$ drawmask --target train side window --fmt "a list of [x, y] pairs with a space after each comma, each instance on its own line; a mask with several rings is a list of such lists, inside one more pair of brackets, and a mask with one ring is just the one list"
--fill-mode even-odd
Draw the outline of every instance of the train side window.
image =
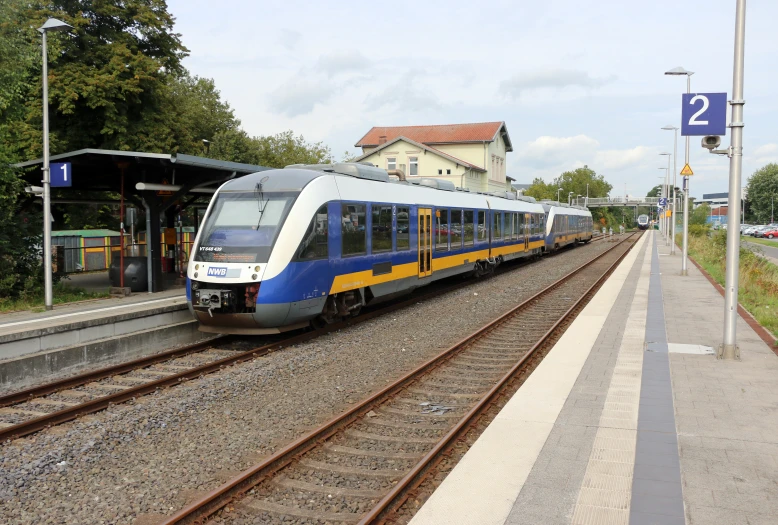
[[454, 250], [461, 249], [462, 245], [462, 210], [451, 210], [450, 223], [450, 229], [449, 227], [450, 235], [451, 249]]
[[477, 227], [478, 229], [477, 238], [479, 242], [488, 240], [488, 234], [489, 224], [486, 220], [486, 211], [482, 210], [478, 210], [478, 218]]
[[366, 213], [366, 205], [362, 204], [341, 204], [341, 222], [342, 256], [355, 255], [362, 255], [366, 254], [366, 229], [365, 225]]
[[391, 251], [392, 247], [392, 208], [389, 206], [382, 206], [375, 204], [371, 204], [372, 226], [372, 253], [378, 253]]
[[409, 234], [410, 220], [409, 221], [410, 209], [407, 207], [396, 207], [396, 247], [397, 251], [410, 250], [410, 238]]
[[437, 209], [435, 213], [435, 228], [433, 232], [435, 239], [435, 248], [436, 252], [443, 252], [448, 250], [449, 224], [449, 209]]
[[493, 232], [493, 240], [500, 240], [502, 237], [502, 212], [493, 212], [493, 224], [492, 228]]
[[304, 235], [297, 252], [296, 260], [311, 260], [328, 258], [328, 208], [326, 204], [318, 209]]
[[474, 241], [474, 212], [471, 210], [464, 210], [464, 225], [463, 229], [464, 235], [464, 243], [466, 246], [473, 245]]

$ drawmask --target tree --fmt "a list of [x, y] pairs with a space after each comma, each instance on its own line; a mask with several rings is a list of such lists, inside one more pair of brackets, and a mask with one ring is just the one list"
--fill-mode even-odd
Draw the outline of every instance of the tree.
[[[26, 45], [36, 50], [40, 50], [40, 36], [36, 29], [50, 16], [58, 18], [74, 27], [72, 34], [49, 34], [49, 85], [52, 152], [91, 147], [122, 150], [174, 151], [176, 144], [173, 122], [168, 118], [165, 104], [170, 80], [184, 74], [181, 62], [188, 52], [173, 29], [174, 20], [164, 0], [126, 0], [121, 3], [83, 0], [55, 0], [44, 5], [32, 4], [23, 11], [24, 24], [19, 25]], [[28, 70], [25, 86], [25, 119], [13, 127], [18, 147], [28, 159], [41, 155], [40, 58], [36, 58], [35, 67]]]
[[588, 185], [588, 196], [594, 198], [607, 196], [612, 189], [612, 185], [606, 181], [602, 175], [598, 175], [595, 171], [586, 166], [562, 173], [562, 174], [553, 181], [556, 186], [554, 190], [556, 193], [556, 188], [562, 188], [562, 197], [565, 202], [570, 191], [575, 199], [577, 195], [587, 196], [587, 183]]
[[546, 199], [551, 200], [556, 200], [557, 196], [557, 187], [552, 184], [546, 184], [542, 178], [535, 178], [529, 188], [524, 191], [524, 195], [540, 200]]
[[280, 168], [292, 164], [318, 164], [331, 162], [331, 150], [320, 142], [314, 143], [307, 143], [303, 136], [295, 136], [291, 130], [270, 136], [250, 137], [242, 130], [233, 129], [217, 133], [211, 145], [210, 155], [217, 159], [261, 165], [267, 167]]
[[657, 185], [649, 191], [646, 195], [648, 197], [660, 197], [661, 195], [662, 189], [662, 185]]
[[694, 225], [703, 225], [707, 224], [710, 214], [711, 210], [710, 206], [706, 202], [693, 210], [689, 218], [689, 224]]
[[778, 199], [778, 164], [774, 163], [770, 163], [759, 169], [752, 174], [748, 181], [747, 187], [749, 215], [754, 217], [755, 221], [762, 224], [771, 222], [774, 218], [774, 206]]

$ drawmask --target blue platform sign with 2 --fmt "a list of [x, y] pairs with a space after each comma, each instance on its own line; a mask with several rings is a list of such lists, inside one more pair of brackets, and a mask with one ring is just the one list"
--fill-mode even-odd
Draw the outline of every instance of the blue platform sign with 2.
[[71, 163], [50, 163], [50, 181], [51, 187], [72, 187], [72, 176]]
[[727, 93], [690, 93], [682, 95], [682, 121], [681, 136], [687, 136], [726, 135], [726, 125]]
[[659, 201], [659, 207], [665, 207], [667, 204], [667, 198], [660, 198]]

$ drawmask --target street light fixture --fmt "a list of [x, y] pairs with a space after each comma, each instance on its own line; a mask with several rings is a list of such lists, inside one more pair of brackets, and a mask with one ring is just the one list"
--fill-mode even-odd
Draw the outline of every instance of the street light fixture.
[[671, 248], [671, 255], [675, 255], [676, 222], [676, 202], [677, 198], [676, 193], [677, 159], [677, 144], [678, 128], [669, 124], [661, 128], [663, 130], [674, 130], [673, 170], [673, 177], [672, 200], [672, 215], [671, 219], [672, 225], [672, 233], [671, 231], [673, 242], [670, 243]]
[[51, 202], [49, 156], [48, 81], [47, 46], [47, 32], [52, 31], [68, 31], [73, 27], [55, 18], [49, 18], [38, 30], [42, 35], [42, 71], [43, 91], [42, 95], [43, 109], [43, 164], [42, 169], [43, 181], [43, 202], [44, 252], [43, 256], [44, 270], [44, 294], [45, 310], [53, 310], [53, 287], [51, 233]]
[[[682, 251], [682, 264], [681, 275], [684, 276], [688, 275], [687, 261], [688, 259], [688, 230], [689, 202], [688, 198], [689, 192], [689, 180], [688, 176], [684, 176], [683, 180], [684, 184], [684, 207]], [[686, 76], [687, 82], [687, 94], [690, 93], [690, 78], [695, 72], [686, 70], [682, 67], [677, 67], [665, 72], [665, 75], [676, 76]], [[685, 146], [685, 165], [689, 164], [689, 136], [687, 136]]]
[[558, 187], [558, 191], [557, 202], [560, 202], [560, 192], [564, 189], [560, 187], [559, 189]]
[[571, 191], [570, 191], [568, 195], [568, 204], [571, 204], [572, 196], [575, 193]]
[[[659, 153], [660, 156], [668, 156], [668, 164], [666, 173], [666, 177], [664, 183], [663, 192], [663, 196], [665, 199], [669, 199], [669, 172], [671, 156], [671, 153], [667, 152]], [[666, 207], [663, 211], [663, 224], [666, 246], [670, 245], [669, 244], [669, 234], [670, 230], [669, 223], [667, 216], [667, 211]]]

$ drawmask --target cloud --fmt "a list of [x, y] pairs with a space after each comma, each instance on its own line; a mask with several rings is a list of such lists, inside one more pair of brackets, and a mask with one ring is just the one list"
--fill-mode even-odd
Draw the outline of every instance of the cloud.
[[526, 91], [545, 89], [563, 89], [569, 87], [597, 88], [615, 80], [615, 76], [604, 78], [594, 78], [584, 71], [561, 69], [549, 69], [525, 73], [520, 73], [501, 82], [500, 91], [510, 98], [518, 98]]
[[302, 37], [301, 33], [293, 30], [287, 29], [281, 29], [280, 34], [278, 38], [279, 43], [285, 48], [290, 51], [294, 51], [297, 47]]
[[329, 77], [332, 77], [339, 74], [354, 71], [363, 71], [369, 68], [371, 64], [370, 60], [358, 51], [354, 50], [342, 51], [320, 56], [317, 62], [316, 69], [324, 73]]
[[621, 150], [606, 150], [596, 152], [592, 164], [598, 170], [621, 170], [643, 164], [649, 159], [657, 155], [656, 149], [643, 146], [638, 146], [634, 148]]
[[518, 152], [518, 163], [538, 168], [558, 166], [575, 161], [580, 158], [590, 158], [599, 145], [597, 140], [586, 135], [582, 134], [570, 137], [562, 137], [542, 136], [530, 142], [521, 145]]
[[307, 75], [301, 72], [269, 94], [268, 99], [269, 105], [272, 111], [292, 117], [303, 115], [312, 112], [315, 106], [327, 102], [335, 92], [334, 86], [313, 76]]
[[[750, 156], [757, 164], [762, 165], [772, 162], [778, 162], [778, 144], [772, 143], [768, 143], [756, 148]], [[746, 155], [749, 155], [746, 150]]]
[[405, 111], [426, 111], [439, 109], [441, 106], [439, 99], [430, 91], [420, 86], [419, 79], [422, 73], [419, 71], [409, 71], [401, 77], [397, 83], [389, 86], [379, 94], [367, 97], [365, 103], [374, 110], [384, 107], [399, 108]]

